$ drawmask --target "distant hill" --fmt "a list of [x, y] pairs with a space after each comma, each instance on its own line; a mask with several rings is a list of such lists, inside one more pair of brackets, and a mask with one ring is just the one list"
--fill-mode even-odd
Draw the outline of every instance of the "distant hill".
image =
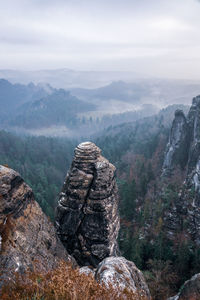
[[12, 84], [8, 81], [4, 79], [0, 79], [0, 98], [1, 114], [0, 118], [6, 117], [9, 114], [14, 114], [16, 111], [20, 106], [21, 105], [30, 101], [33, 101], [46, 96], [50, 94], [52, 92], [51, 88], [47, 89], [41, 86], [37, 85], [37, 86], [32, 83], [28, 84], [29, 85], [16, 84]]
[[73, 96], [68, 92], [62, 89], [53, 91], [55, 92], [45, 97], [38, 100], [27, 103], [21, 106], [20, 113], [9, 123], [13, 126], [28, 128], [37, 128], [48, 127], [54, 125], [64, 125], [70, 128], [75, 127], [78, 122], [77, 114], [96, 109], [95, 108], [95, 105], [86, 103], [81, 101], [77, 98]]
[[4, 79], [0, 79], [0, 103], [2, 110], [0, 117], [0, 128], [27, 134], [51, 136], [63, 136], [74, 137], [87, 136], [87, 138], [94, 134], [103, 130], [108, 127], [130, 122], [154, 115], [158, 112], [160, 108], [166, 107], [167, 103], [182, 102], [187, 104], [190, 97], [186, 98], [188, 94], [192, 94], [195, 89], [199, 89], [198, 85], [180, 82], [160, 81], [139, 81], [132, 82], [116, 81], [100, 88], [92, 89], [72, 89], [69, 91], [62, 89], [56, 89], [47, 84], [40, 84], [36, 85], [32, 83], [27, 85], [19, 84], [13, 84]]
[[138, 83], [129, 83], [122, 81], [115, 81], [110, 84], [103, 87], [98, 88], [94, 89], [72, 89], [71, 92], [78, 97], [79, 97], [84, 100], [92, 100], [94, 101], [95, 99], [102, 100], [112, 99], [130, 102], [136, 104], [140, 103], [141, 98], [146, 96], [147, 98], [149, 91], [149, 90], [148, 86], [144, 86]]
[[80, 120], [78, 114], [96, 110], [96, 105], [84, 102], [73, 96], [69, 92], [62, 89], [55, 89], [48, 85], [36, 85], [32, 83], [27, 85], [19, 84], [13, 84], [4, 79], [0, 79], [0, 104], [1, 108], [0, 123], [0, 128], [4, 129], [15, 130], [17, 127], [18, 132], [23, 132], [32, 129], [36, 129], [47, 128], [53, 126], [64, 126], [67, 128], [76, 128], [77, 124], [80, 125]]
[[[82, 100], [63, 89], [53, 89], [50, 85], [42, 84], [36, 85], [32, 83], [28, 85], [17, 84], [13, 84], [4, 79], [0, 79], [0, 104], [2, 108], [2, 112], [0, 118], [0, 128], [27, 134], [55, 136], [83, 136], [93, 134], [109, 126], [132, 121], [151, 115], [157, 112], [157, 107], [150, 104], [141, 104], [141, 106], [135, 98], [135, 103], [128, 103], [127, 107], [122, 100], [117, 101], [110, 99], [103, 93], [104, 89], [110, 91], [110, 95], [114, 87], [110, 89], [109, 87], [102, 88], [100, 93], [102, 96], [103, 100], [100, 104], [98, 101]], [[118, 98], [123, 97], [126, 102], [126, 94], [120, 93], [121, 86], [127, 85], [121, 81], [117, 90], [118, 83], [115, 84], [116, 96], [119, 94]]]
[[61, 69], [43, 70], [30, 71], [14, 70], [0, 70], [0, 78], [4, 78], [8, 80], [13, 83], [17, 83], [28, 84], [32, 81], [34, 84], [43, 83], [47, 83], [56, 88], [62, 88], [66, 89], [78, 87], [87, 88], [96, 88], [102, 86], [107, 85], [113, 81], [123, 80], [127, 81], [128, 80], [132, 80], [137, 78], [141, 78], [141, 76], [133, 72], [101, 71], [77, 71], [65, 68]]
[[198, 82], [185, 81], [181, 80], [170, 80], [162, 79], [158, 80], [154, 79], [139, 79], [137, 80], [133, 80], [128, 82], [120, 80], [121, 81], [114, 81], [108, 85], [93, 89], [88, 89], [78, 88], [70, 89], [72, 94], [76, 96], [80, 99], [90, 101], [97, 103], [101, 103], [105, 101], [112, 100], [116, 100], [129, 103], [133, 105], [150, 104], [156, 105], [160, 108], [165, 107], [172, 104], [183, 104], [190, 105], [190, 99], [194, 97], [195, 95], [200, 94], [200, 86]]

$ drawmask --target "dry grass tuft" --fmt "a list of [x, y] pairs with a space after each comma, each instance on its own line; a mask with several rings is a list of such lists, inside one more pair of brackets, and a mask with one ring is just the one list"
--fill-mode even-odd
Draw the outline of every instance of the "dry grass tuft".
[[[5, 219], [0, 221], [0, 233], [2, 240], [2, 249], [1, 249], [3, 252], [4, 244], [7, 240], [11, 231], [12, 231], [13, 226], [11, 220], [10, 215], [7, 215]], [[0, 201], [1, 199], [1, 194], [0, 196]]]
[[131, 293], [127, 288], [122, 291], [115, 288], [110, 285], [109, 288], [96, 282], [92, 275], [80, 274], [78, 269], [73, 269], [71, 265], [61, 261], [59, 267], [47, 273], [43, 273], [36, 271], [33, 272], [29, 271], [22, 275], [15, 273], [13, 279], [6, 283], [3, 287], [1, 292], [0, 299], [5, 300], [79, 300], [147, 300], [146, 297]]

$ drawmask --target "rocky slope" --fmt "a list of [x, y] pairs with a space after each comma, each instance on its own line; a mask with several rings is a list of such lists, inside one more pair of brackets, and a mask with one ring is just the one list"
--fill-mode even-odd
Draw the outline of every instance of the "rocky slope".
[[18, 173], [11, 169], [0, 165], [0, 269], [4, 279], [8, 278], [11, 271], [19, 271], [23, 272], [24, 269], [30, 268], [33, 269], [34, 265], [44, 271], [47, 271], [57, 266], [60, 259], [67, 260], [73, 260], [68, 254], [59, 240], [58, 239], [54, 227], [47, 217], [46, 217], [37, 203], [34, 199], [33, 193], [29, 186], [25, 183]]
[[115, 178], [115, 167], [106, 160], [101, 154], [101, 150], [94, 144], [90, 142], [86, 142], [79, 145], [75, 150], [75, 155], [70, 169], [67, 174], [63, 189], [60, 195], [60, 199], [58, 204], [56, 220], [57, 232], [66, 248], [77, 260], [80, 265], [88, 265], [97, 266], [106, 256], [114, 256], [118, 253], [117, 237], [119, 229], [118, 200], [118, 193]]

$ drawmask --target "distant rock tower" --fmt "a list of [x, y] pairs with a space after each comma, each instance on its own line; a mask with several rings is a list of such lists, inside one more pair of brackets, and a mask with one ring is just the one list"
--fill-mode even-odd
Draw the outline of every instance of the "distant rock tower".
[[162, 175], [164, 176], [168, 176], [172, 174], [174, 169], [178, 166], [183, 169], [187, 163], [189, 150], [188, 146], [189, 134], [187, 121], [185, 116], [182, 110], [176, 110], [175, 112], [175, 116], [173, 121], [169, 138], [169, 141], [167, 145], [164, 162], [163, 165]]
[[118, 252], [117, 238], [120, 225], [118, 210], [118, 191], [115, 179], [115, 167], [106, 159], [101, 155], [101, 151], [94, 143], [88, 142], [79, 144], [75, 149], [75, 155], [70, 169], [67, 174], [57, 207], [56, 218], [56, 225], [58, 234], [67, 250], [74, 256], [80, 265], [88, 265], [97, 266], [100, 261], [109, 256], [115, 256]]
[[186, 118], [181, 110], [176, 111], [170, 134], [169, 141], [166, 150], [162, 172], [162, 177], [167, 183], [171, 175], [178, 170], [182, 170], [183, 179], [183, 183], [179, 192], [179, 196], [174, 203], [172, 202], [170, 207], [170, 211], [165, 219], [165, 224], [171, 238], [176, 237], [174, 233], [182, 231], [185, 235], [187, 234], [199, 247], [200, 243], [200, 96], [193, 98], [192, 105]]
[[162, 171], [162, 176], [169, 176], [173, 171], [178, 166], [187, 171], [187, 184], [195, 185], [195, 191], [200, 190], [200, 96], [194, 97], [187, 118], [181, 110], [177, 110], [173, 121], [168, 143], [167, 145]]

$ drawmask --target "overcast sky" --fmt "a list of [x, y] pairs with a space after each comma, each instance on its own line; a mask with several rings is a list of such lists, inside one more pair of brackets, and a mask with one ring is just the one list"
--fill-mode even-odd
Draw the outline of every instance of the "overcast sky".
[[5, 0], [0, 0], [0, 69], [42, 69], [69, 68], [79, 70], [117, 70], [128, 71], [155, 76], [183, 78], [200, 79], [200, 2], [196, 0]]

